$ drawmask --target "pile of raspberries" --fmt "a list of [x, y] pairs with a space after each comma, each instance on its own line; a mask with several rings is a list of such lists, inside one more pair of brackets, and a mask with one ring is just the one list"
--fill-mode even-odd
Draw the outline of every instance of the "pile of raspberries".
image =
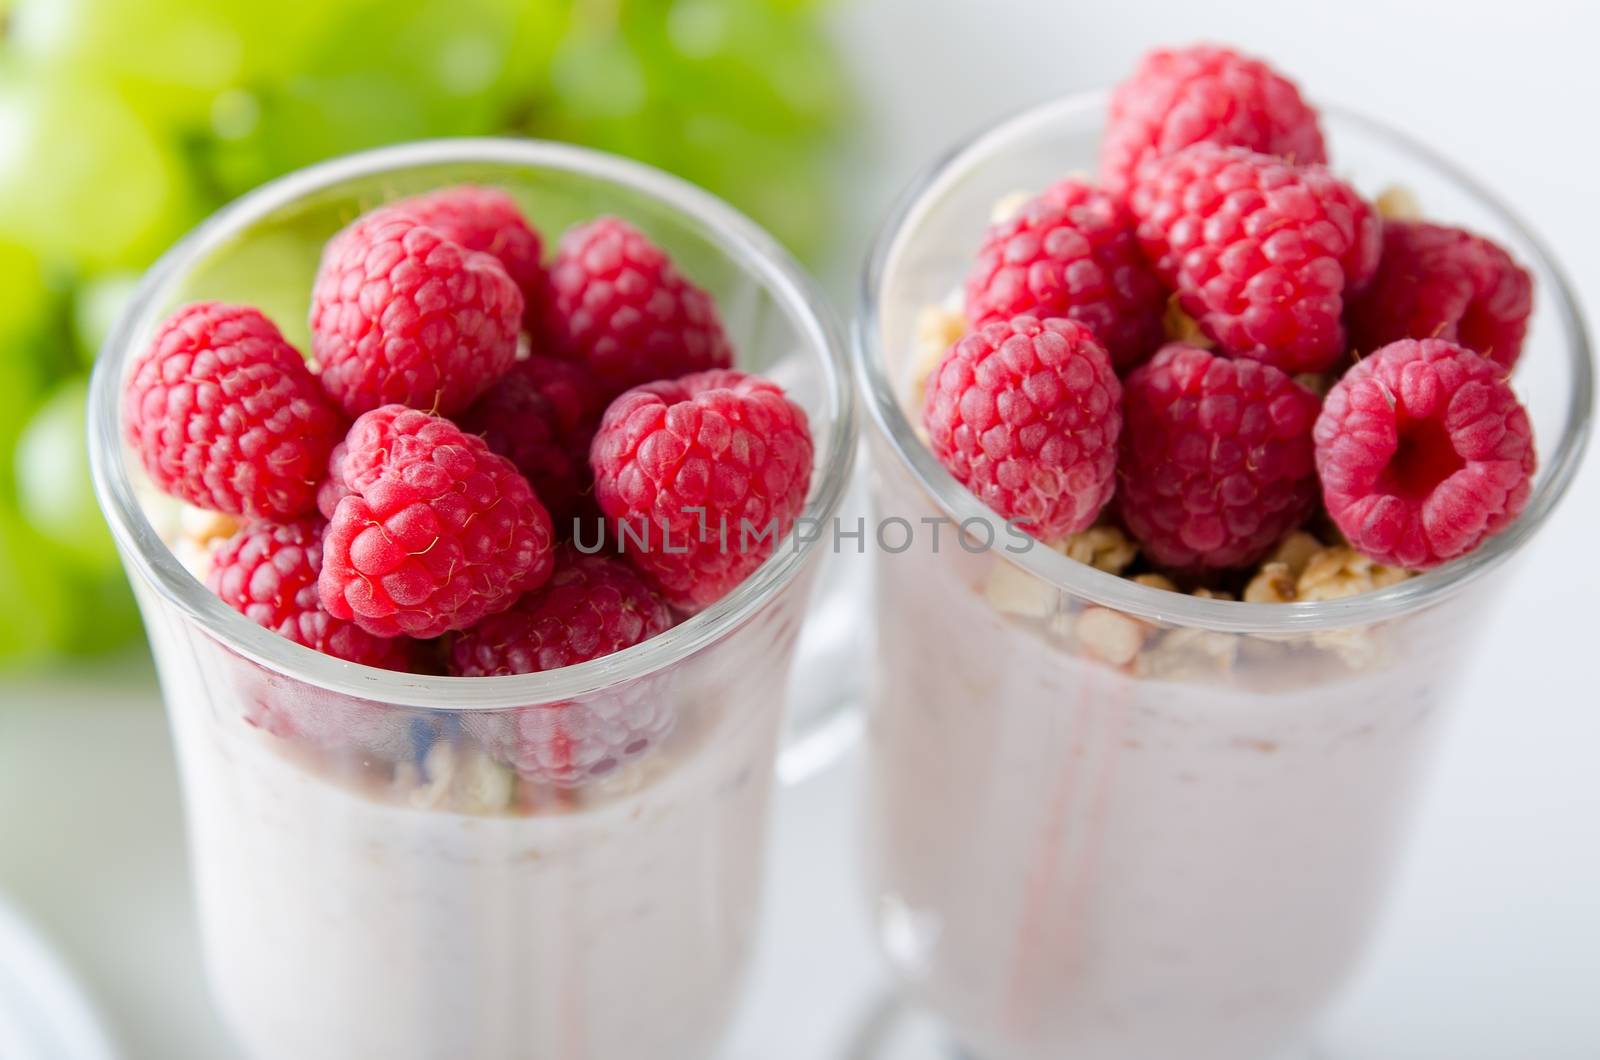
[[[1357, 551], [1382, 564], [1418, 572], [1469, 553], [1516, 518], [1527, 500], [1536, 460], [1529, 417], [1508, 383], [1523, 343], [1532, 301], [1532, 278], [1505, 250], [1482, 236], [1434, 223], [1385, 219], [1329, 169], [1317, 115], [1291, 83], [1264, 63], [1218, 46], [1151, 52], [1111, 98], [1098, 184], [1065, 178], [989, 229], [965, 284], [966, 333], [945, 353], [928, 379], [922, 415], [932, 450], [951, 473], [992, 509], [1042, 540], [1054, 541], [1103, 521], [1120, 522], [1156, 566], [1201, 579], [1257, 564], [1282, 537], [1323, 513]], [[1169, 341], [1164, 321], [1183, 320], [1191, 341]]]
[[[385, 669], [475, 677], [546, 671], [595, 659], [650, 638], [723, 596], [761, 564], [792, 526], [807, 497], [814, 452], [805, 413], [771, 382], [741, 373], [711, 297], [683, 276], [664, 251], [624, 221], [605, 216], [567, 231], [547, 264], [539, 236], [510, 196], [496, 189], [461, 185], [381, 206], [358, 218], [326, 244], [310, 298], [313, 368], [260, 311], [240, 304], [192, 303], [171, 314], [130, 369], [122, 408], [127, 441], [158, 488], [194, 506], [236, 517], [241, 528], [216, 547], [208, 585], [222, 600], [257, 623], [318, 652]], [[723, 533], [748, 520], [759, 534]]]

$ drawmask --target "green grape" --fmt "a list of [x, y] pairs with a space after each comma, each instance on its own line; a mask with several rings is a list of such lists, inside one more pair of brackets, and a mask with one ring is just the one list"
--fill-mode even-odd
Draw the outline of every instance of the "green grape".
[[495, 87], [497, 112], [503, 124], [513, 124], [522, 119], [539, 98], [547, 94], [551, 66], [557, 46], [569, 28], [573, 4], [569, 0], [499, 0], [511, 9], [514, 20], [508, 41], [505, 68]]
[[270, 76], [288, 76], [346, 5], [325, 0], [219, 3], [214, 0], [19, 0], [8, 42], [28, 62], [59, 69], [90, 70], [115, 85], [142, 118], [171, 125], [204, 126], [217, 95]]
[[8, 41], [18, 55], [41, 69], [89, 71], [120, 88], [143, 117], [176, 121], [203, 119], [212, 95], [241, 78], [245, 42], [215, 5], [195, 0], [18, 0]]
[[677, 0], [668, 10], [661, 29], [646, 36], [651, 62], [659, 70], [652, 86], [658, 95], [689, 113], [708, 113], [772, 135], [831, 131], [845, 107], [843, 72], [818, 22], [803, 13], [786, 12], [746, 0]]
[[0, 364], [4, 364], [20, 354], [13, 349], [13, 343], [36, 332], [42, 325], [50, 298], [42, 266], [32, 251], [20, 244], [0, 239], [0, 313]]
[[104, 275], [79, 286], [74, 296], [72, 316], [73, 330], [82, 363], [86, 366], [92, 366], [112, 328], [129, 301], [139, 281], [139, 274], [128, 271], [116, 271]]
[[333, 156], [380, 145], [434, 137], [489, 134], [501, 127], [511, 60], [536, 54], [515, 5], [503, 0], [366, 0], [342, 6], [313, 47], [299, 56], [294, 72], [261, 80], [250, 95], [249, 122], [228, 123], [206, 147], [205, 166], [224, 194], [237, 194], [267, 178]]
[[185, 0], [186, 6], [199, 9], [198, 18], [215, 17], [224, 20], [243, 42], [241, 72], [246, 83], [255, 83], [264, 79], [293, 76], [304, 68], [307, 56], [314, 53], [331, 27], [337, 24], [350, 4], [345, 0], [274, 0], [270, 2], [243, 2], [221, 5], [212, 0]]
[[699, 183], [745, 210], [803, 256], [814, 256], [826, 245], [830, 234], [828, 153], [847, 105], [832, 50], [813, 19], [802, 12], [748, 0], [678, 0], [669, 4], [631, 4], [620, 22], [576, 19], [551, 61], [551, 101], [539, 111], [536, 132], [636, 157]]
[[125, 104], [103, 84], [51, 75], [23, 78], [15, 68], [0, 80], [0, 236], [28, 244], [47, 259], [93, 269], [143, 265], [168, 243], [187, 221], [187, 203], [177, 162]]
[[19, 435], [37, 407], [44, 388], [39, 369], [29, 352], [12, 347], [0, 351], [0, 357], [4, 358], [4, 386], [0, 386], [0, 507], [12, 507], [15, 503], [15, 462], [13, 456]]
[[622, 35], [606, 31], [596, 32], [581, 28], [564, 40], [553, 57], [551, 72], [552, 89], [561, 102], [571, 120], [580, 123], [624, 119], [644, 113], [649, 100], [646, 73], [639, 55]]
[[47, 658], [66, 643], [71, 623], [71, 603], [65, 579], [54, 560], [48, 544], [13, 511], [0, 502], [0, 671], [37, 662]]
[[90, 479], [86, 438], [87, 379], [79, 377], [58, 387], [33, 414], [17, 443], [15, 454], [17, 493], [21, 513], [34, 530], [54, 544], [64, 560], [85, 571], [100, 573], [115, 569], [117, 553], [96, 501]]
[[44, 387], [44, 367], [39, 349], [53, 299], [35, 255], [17, 244], [0, 242], [0, 327], [0, 505], [9, 505], [14, 481], [11, 454], [18, 434], [35, 406]]

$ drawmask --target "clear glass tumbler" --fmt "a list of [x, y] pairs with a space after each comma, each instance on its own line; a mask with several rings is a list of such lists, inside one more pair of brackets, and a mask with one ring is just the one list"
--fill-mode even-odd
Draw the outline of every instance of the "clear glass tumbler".
[[[1316, 1014], [1353, 968], [1379, 911], [1453, 680], [1512, 557], [1529, 542], [1571, 481], [1589, 429], [1592, 383], [1587, 336], [1565, 281], [1542, 247], [1492, 196], [1408, 138], [1345, 112], [1324, 113], [1334, 166], [1371, 194], [1387, 183], [1409, 187], [1429, 215], [1497, 238], [1536, 273], [1538, 308], [1515, 384], [1532, 411], [1543, 466], [1521, 520], [1471, 556], [1401, 584], [1346, 599], [1275, 605], [1195, 598], [1123, 580], [1040, 545], [1020, 552], [997, 519], [945, 472], [917, 436], [910, 394], [919, 312], [956, 292], [996, 200], [1095, 166], [1105, 100], [1097, 95], [1052, 102], [1005, 121], [942, 160], [900, 201], [870, 257], [856, 339], [858, 375], [875, 424], [869, 446], [877, 515], [924, 526], [906, 551], [877, 557], [878, 644], [869, 713], [865, 865], [882, 947], [910, 993], [980, 1060], [1259, 1060], [1303, 1039]], [[922, 518], [962, 527], [937, 537]]]
[[[851, 394], [838, 330], [794, 262], [753, 224], [703, 192], [641, 165], [557, 144], [487, 140], [428, 143], [370, 152], [306, 170], [261, 189], [214, 216], [154, 267], [108, 344], [92, 385], [91, 440], [97, 488], [143, 610], [178, 748], [209, 980], [225, 1021], [250, 1055], [263, 1058], [705, 1058], [738, 994], [756, 917], [768, 798], [795, 648], [820, 550], [794, 534], [733, 594], [663, 635], [607, 658], [545, 674], [475, 680], [403, 675], [340, 662], [263, 631], [223, 605], [173, 555], [173, 507], [148, 489], [122, 446], [118, 394], [130, 359], [174, 304], [205, 297], [258, 303], [303, 344], [309, 287], [321, 242], [358, 212], [393, 197], [465, 181], [508, 189], [544, 233], [607, 212], [642, 227], [716, 298], [743, 367], [779, 379], [810, 415], [817, 461], [805, 518], [828, 520], [846, 483], [854, 449]], [[649, 740], [585, 759], [582, 783], [557, 789], [516, 772], [518, 756], [567, 747], [617, 712], [647, 712]]]

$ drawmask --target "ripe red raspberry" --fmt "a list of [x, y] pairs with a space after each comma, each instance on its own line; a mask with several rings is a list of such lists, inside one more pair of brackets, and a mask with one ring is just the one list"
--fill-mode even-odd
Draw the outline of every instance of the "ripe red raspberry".
[[310, 511], [329, 453], [344, 428], [341, 418], [324, 396], [300, 355], [283, 337], [275, 325], [254, 308], [200, 302], [179, 309], [164, 322], [145, 351], [133, 363], [123, 397], [123, 419], [127, 439], [157, 487], [198, 507], [253, 518], [292, 517]]
[[1107, 354], [1085, 326], [1067, 319], [1020, 316], [1009, 321], [991, 322], [964, 336], [950, 348], [928, 379], [923, 417], [933, 452], [950, 472], [990, 508], [1041, 540], [1052, 540], [1090, 527], [1115, 489], [1116, 447], [1122, 423], [1120, 386]]
[[[382, 471], [391, 452], [398, 452], [404, 447], [419, 450], [427, 443], [424, 429], [434, 422], [435, 417], [401, 405], [389, 405], [367, 413], [357, 419], [346, 436], [335, 445], [329, 456], [326, 475], [317, 491], [317, 506], [324, 518], [331, 520], [339, 503], [345, 496], [370, 486]], [[354, 460], [348, 459], [352, 446], [356, 454]], [[405, 425], [397, 430], [396, 423]]]
[[674, 623], [670, 609], [627, 563], [607, 555], [585, 555], [571, 546], [563, 546], [556, 551], [554, 573], [542, 588], [526, 594], [509, 609], [489, 616], [453, 638], [449, 655], [449, 671], [456, 676], [477, 677], [540, 672], [577, 664], [617, 652], [667, 630]]
[[542, 239], [536, 230], [531, 227], [510, 195], [498, 189], [461, 184], [391, 203], [392, 208], [408, 215], [470, 251], [486, 252], [499, 260], [524, 297], [524, 324], [530, 328], [537, 327], [544, 317], [549, 297], [549, 279], [542, 263]]
[[466, 407], [509, 369], [514, 360], [524, 299], [500, 262], [489, 254], [467, 250], [402, 212], [387, 208], [372, 212], [337, 234], [326, 246], [312, 292], [311, 321], [313, 349], [324, 389], [353, 417], [390, 402], [452, 416]]
[[1200, 144], [1144, 167], [1129, 199], [1146, 253], [1163, 279], [1178, 290], [1182, 306], [1228, 354], [1260, 360], [1291, 374], [1327, 370], [1347, 350], [1341, 317], [1345, 296], [1364, 287], [1374, 274], [1381, 246], [1381, 221], [1353, 190], [1318, 167], [1299, 167], [1247, 150]]
[[588, 464], [589, 448], [604, 405], [598, 386], [583, 364], [534, 355], [516, 365], [500, 382], [458, 419], [463, 430], [483, 436], [490, 449], [512, 460], [528, 480], [557, 523], [557, 531], [564, 531], [593, 495], [593, 477]]
[[807, 498], [813, 461], [813, 446], [805, 413], [776, 384], [732, 370], [698, 373], [633, 389], [613, 402], [605, 414], [591, 449], [597, 502], [630, 560], [649, 578], [670, 604], [682, 611], [698, 611], [723, 596], [763, 562], [792, 527]]
[[1509, 373], [1519, 357], [1532, 305], [1532, 278], [1504, 249], [1487, 239], [1459, 229], [1422, 222], [1399, 222], [1386, 224], [1378, 273], [1367, 291], [1352, 302], [1348, 320], [1356, 349], [1368, 352], [1402, 338], [1437, 338], [1457, 342], [1494, 361]]
[[610, 397], [633, 386], [732, 365], [732, 351], [710, 296], [682, 276], [663, 250], [625, 222], [607, 216], [568, 231], [562, 239], [551, 268], [552, 306], [547, 328], [552, 346], [566, 357], [586, 361]]
[[519, 595], [545, 582], [551, 571], [553, 542], [550, 517], [511, 462], [489, 451], [482, 439], [465, 433], [445, 419], [389, 405], [359, 418], [347, 438], [341, 473], [351, 493], [340, 500], [324, 539], [324, 556], [318, 586], [323, 605], [334, 617], [350, 620], [377, 636], [407, 635], [423, 640], [472, 625], [484, 616], [508, 608]]
[[225, 603], [259, 625], [304, 646], [352, 662], [392, 670], [411, 671], [413, 643], [406, 638], [376, 637], [353, 623], [332, 617], [321, 605], [316, 587], [322, 559], [323, 520], [312, 517], [283, 522], [255, 522], [246, 525], [216, 548], [207, 584]]
[[1355, 549], [1377, 562], [1413, 570], [1425, 569], [1470, 552], [1520, 514], [1528, 498], [1536, 460], [1530, 419], [1505, 379], [1504, 368], [1451, 341], [1405, 339], [1384, 347], [1355, 364], [1331, 390], [1315, 427], [1316, 460], [1328, 513]]
[[[606, 656], [666, 631], [673, 623], [671, 611], [630, 566], [615, 557], [582, 554], [568, 545], [557, 550], [554, 574], [545, 586], [522, 597], [510, 610], [486, 618], [454, 638], [449, 653], [449, 671], [458, 677], [496, 676], [552, 670]], [[538, 781], [566, 787], [603, 774], [659, 745], [676, 718], [669, 701], [647, 682], [610, 689], [588, 699], [525, 708], [511, 713], [505, 734], [494, 742], [519, 773]]]
[[1295, 85], [1264, 63], [1222, 47], [1200, 45], [1177, 49], [1160, 49], [1147, 53], [1131, 77], [1113, 91], [1101, 154], [1101, 180], [1108, 193], [1126, 195], [1143, 163], [1198, 143], [1240, 147], [1301, 164], [1317, 164], [1327, 161], [1316, 112], [1303, 101]]
[[1070, 318], [1088, 327], [1106, 349], [1117, 369], [1127, 370], [1156, 350], [1163, 338], [1162, 316], [1168, 294], [1140, 252], [1132, 216], [1118, 201], [1080, 181], [1063, 179], [1023, 207], [1015, 216], [990, 228], [966, 281], [966, 317], [973, 326], [1023, 315]]
[[1118, 508], [1127, 527], [1156, 565], [1183, 570], [1229, 569], [1255, 563], [1310, 514], [1317, 498], [1311, 431], [1318, 412], [1317, 396], [1274, 367], [1249, 360], [1230, 360], [1191, 346], [1172, 343], [1126, 378]]

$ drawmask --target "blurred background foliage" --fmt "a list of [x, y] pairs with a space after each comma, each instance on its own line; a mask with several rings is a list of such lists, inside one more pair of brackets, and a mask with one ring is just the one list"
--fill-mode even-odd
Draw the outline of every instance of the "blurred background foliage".
[[262, 181], [328, 157], [383, 144], [441, 136], [515, 134], [567, 140], [629, 155], [678, 173], [739, 205], [805, 257], [815, 257], [829, 229], [830, 153], [849, 114], [839, 66], [811, 0], [39, 0], [0, 0], [0, 669], [106, 651], [137, 636], [137, 617], [88, 482], [84, 440], [84, 382], [97, 350], [141, 269], [199, 219]]

